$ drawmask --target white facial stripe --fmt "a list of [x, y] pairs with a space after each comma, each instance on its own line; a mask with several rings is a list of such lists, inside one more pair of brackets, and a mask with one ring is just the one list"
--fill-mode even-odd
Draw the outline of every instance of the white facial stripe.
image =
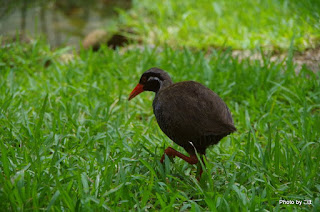
[[162, 82], [158, 77], [150, 77], [149, 76], [148, 81], [158, 81], [161, 88]]
[[148, 78], [148, 81], [156, 80], [160, 82], [160, 79], [157, 77], [152, 77], [152, 76]]

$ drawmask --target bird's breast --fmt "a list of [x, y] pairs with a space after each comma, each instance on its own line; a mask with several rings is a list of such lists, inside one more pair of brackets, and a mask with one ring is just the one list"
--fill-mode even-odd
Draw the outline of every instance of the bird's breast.
[[170, 120], [170, 115], [169, 117], [167, 113], [166, 115], [166, 111], [164, 111], [163, 103], [159, 101], [156, 101], [159, 99], [155, 98], [153, 102], [153, 108], [154, 114], [156, 118], [158, 124], [160, 128], [169, 138], [173, 139], [173, 132], [170, 131], [171, 127], [170, 126], [172, 122], [172, 120]]

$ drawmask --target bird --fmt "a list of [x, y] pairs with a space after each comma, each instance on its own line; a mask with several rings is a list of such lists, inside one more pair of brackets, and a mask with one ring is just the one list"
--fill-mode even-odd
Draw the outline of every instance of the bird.
[[[186, 81], [174, 83], [167, 72], [157, 67], [153, 67], [143, 73], [140, 78], [139, 82], [129, 95], [129, 101], [144, 91], [148, 91], [155, 92], [155, 96], [153, 102], [153, 111], [160, 129], [174, 142], [185, 149], [189, 156], [185, 155], [171, 147], [166, 148], [160, 160], [163, 164], [166, 155], [171, 158], [178, 157], [191, 164], [196, 164], [200, 161], [197, 156], [197, 152], [201, 156], [205, 156], [208, 147], [219, 143], [221, 139], [236, 131], [231, 113], [225, 102], [215, 93], [205, 86], [198, 82], [192, 81]], [[201, 166], [200, 171], [200, 178], [203, 171]], [[204, 157], [199, 157], [203, 160]]]

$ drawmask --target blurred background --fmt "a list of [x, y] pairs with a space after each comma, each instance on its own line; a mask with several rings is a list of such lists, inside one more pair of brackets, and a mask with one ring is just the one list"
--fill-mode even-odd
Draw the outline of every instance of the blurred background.
[[78, 46], [79, 42], [91, 33], [95, 32], [93, 37], [98, 37], [99, 42], [108, 40], [115, 34], [133, 33], [137, 35], [134, 40], [140, 42], [155, 45], [169, 44], [171, 46], [185, 46], [199, 49], [218, 48], [225, 48], [230, 46], [234, 49], [253, 49], [258, 47], [277, 52], [288, 49], [293, 38], [295, 48], [301, 51], [318, 46], [320, 39], [320, 0], [307, 0], [303, 1], [293, 0], [244, 0], [240, 1], [226, 0], [175, 1], [171, 0], [161, 1], [142, 0], [138, 1], [132, 0], [94, 0], [90, 1], [80, 0], [50, 0], [46, 1], [36, 0], [19, 0], [15, 1], [5, 0], [0, 0], [1, 4], [0, 13], [0, 29], [1, 35], [8, 37], [18, 34], [23, 36], [36, 37], [43, 35], [54, 48], [60, 45], [73, 45]]
[[17, 33], [21, 35], [26, 39], [29, 37], [33, 37], [44, 36], [53, 47], [57, 47], [61, 45], [78, 45], [85, 35], [98, 28], [110, 28], [114, 25], [114, 21], [117, 15], [116, 9], [128, 10], [131, 5], [131, 0], [93, 0], [91, 1], [81, 0], [18, 0], [14, 1], [10, 0], [0, 0], [0, 34], [9, 37], [15, 36]]

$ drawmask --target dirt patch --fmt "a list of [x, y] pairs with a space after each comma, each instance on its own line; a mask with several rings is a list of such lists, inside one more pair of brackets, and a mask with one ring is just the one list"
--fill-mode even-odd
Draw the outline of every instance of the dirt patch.
[[[320, 45], [316, 48], [312, 49], [308, 49], [302, 52], [294, 52], [293, 60], [295, 68], [296, 73], [300, 73], [299, 72], [303, 66], [305, 66], [312, 71], [316, 72], [320, 71]], [[232, 50], [232, 57], [237, 58], [241, 61], [242, 60], [248, 59], [252, 61], [259, 60], [263, 65], [263, 58], [260, 52], [255, 52], [251, 50]], [[270, 62], [280, 63], [284, 61], [288, 57], [288, 53], [263, 52], [264, 58], [270, 58]], [[129, 50], [133, 49], [138, 48], [142, 51], [147, 47], [144, 45], [128, 45], [128, 46], [121, 48], [120, 52], [123, 53]], [[219, 48], [215, 48], [210, 50], [208, 50], [207, 54], [211, 54], [213, 50], [219, 50]], [[157, 48], [153, 45], [149, 45], [148, 48]], [[162, 47], [157, 47], [158, 51], [162, 51]]]
[[318, 71], [320, 71], [320, 47], [319, 47], [315, 49], [310, 49], [305, 51], [301, 53], [299, 53], [294, 56], [294, 61], [296, 65], [297, 63], [297, 69], [298, 67], [299, 71], [304, 64], [310, 69], [315, 72]]
[[[312, 49], [308, 49], [303, 52], [295, 52], [293, 57], [293, 61], [295, 65], [295, 69], [297, 73], [299, 72], [304, 65], [309, 69], [313, 71], [314, 72], [320, 71], [320, 45], [319, 47]], [[236, 57], [240, 60], [243, 60], [248, 58], [253, 61], [256, 60], [260, 60], [263, 64], [263, 58], [260, 52], [255, 53], [249, 50], [236, 50], [232, 51], [232, 57]], [[270, 57], [271, 53], [264, 53], [264, 56], [269, 57], [272, 62], [278, 62], [282, 61], [288, 57], [288, 53], [276, 54], [274, 54]]]

